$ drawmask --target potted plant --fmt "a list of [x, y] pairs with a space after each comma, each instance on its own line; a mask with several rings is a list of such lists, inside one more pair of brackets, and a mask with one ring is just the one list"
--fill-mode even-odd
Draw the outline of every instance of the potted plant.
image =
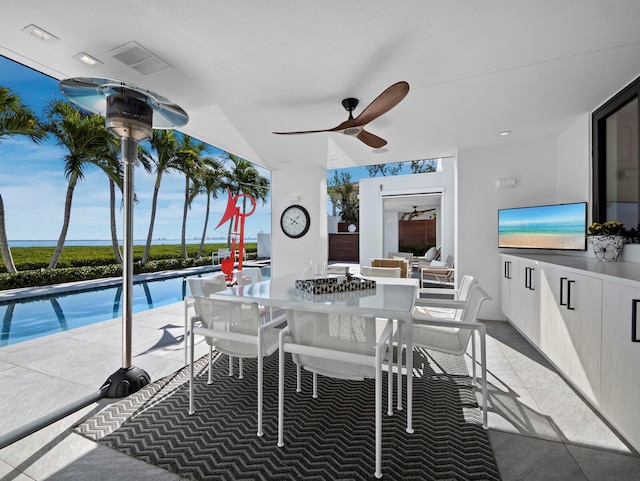
[[601, 261], [617, 261], [625, 243], [624, 234], [625, 231], [623, 223], [616, 221], [609, 221], [602, 223], [594, 222], [588, 227], [588, 231], [596, 258]]

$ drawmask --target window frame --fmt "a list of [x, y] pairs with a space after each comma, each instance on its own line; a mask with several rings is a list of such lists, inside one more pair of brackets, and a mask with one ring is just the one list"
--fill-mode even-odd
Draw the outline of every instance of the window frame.
[[[638, 113], [638, 125], [640, 125], [640, 77], [638, 77], [592, 113], [592, 175], [593, 179], [592, 188], [592, 222], [605, 222], [613, 219], [606, 218], [606, 146], [606, 120], [631, 101], [637, 99], [639, 104]], [[627, 228], [637, 228], [640, 223], [640, 205], [638, 211], [638, 224]], [[640, 128], [636, 134], [640, 145]], [[636, 161], [640, 170], [640, 154]], [[640, 184], [638, 188], [640, 193]]]

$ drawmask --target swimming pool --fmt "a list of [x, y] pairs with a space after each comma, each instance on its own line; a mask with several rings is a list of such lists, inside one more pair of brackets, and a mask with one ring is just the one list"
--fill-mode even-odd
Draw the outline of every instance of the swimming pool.
[[[74, 292], [65, 292], [33, 298], [26, 298], [0, 302], [0, 317], [2, 321], [2, 328], [0, 334], [0, 347], [18, 343], [50, 334], [67, 330], [122, 316], [122, 290], [121, 285]], [[186, 278], [201, 275], [195, 273], [191, 275], [134, 282], [132, 295], [133, 299], [132, 309], [134, 313], [182, 301], [185, 295], [189, 294]]]

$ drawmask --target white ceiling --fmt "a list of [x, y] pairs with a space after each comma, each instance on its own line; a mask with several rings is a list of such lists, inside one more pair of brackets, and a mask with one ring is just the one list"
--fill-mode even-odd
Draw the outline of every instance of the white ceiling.
[[[0, 53], [59, 79], [82, 76], [111, 78], [138, 84], [174, 101], [188, 112], [191, 121], [181, 131], [273, 170], [288, 166], [321, 165], [331, 168], [453, 155], [461, 148], [522, 140], [559, 133], [640, 74], [640, 0], [404, 0], [243, 1], [197, 0], [113, 0], [106, 2], [71, 0], [22, 0], [3, 3], [0, 24]], [[397, 107], [368, 125], [367, 130], [389, 141], [387, 153], [376, 153], [359, 141], [336, 132], [294, 136], [276, 136], [272, 131], [333, 128], [348, 117], [339, 102], [350, 95], [361, 100], [355, 115], [387, 87], [401, 79], [410, 83], [411, 91]], [[145, 76], [114, 59], [109, 52], [134, 40], [171, 66]], [[47, 44], [21, 30], [32, 23], [60, 38]], [[90, 68], [72, 57], [84, 51], [104, 63]], [[513, 132], [508, 138], [497, 135], [506, 129]]]

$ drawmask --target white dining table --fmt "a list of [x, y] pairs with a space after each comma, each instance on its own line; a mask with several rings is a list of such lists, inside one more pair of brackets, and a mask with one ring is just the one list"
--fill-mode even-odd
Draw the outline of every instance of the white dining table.
[[[272, 308], [290, 309], [301, 309], [309, 311], [350, 315], [367, 316], [389, 319], [405, 323], [407, 336], [406, 343], [408, 353], [412, 353], [412, 312], [418, 286], [417, 279], [403, 279], [380, 277], [366, 278], [376, 280], [375, 288], [323, 294], [314, 294], [295, 288], [295, 282], [300, 276], [294, 275], [277, 277], [243, 286], [234, 286], [229, 289], [213, 293], [209, 296], [214, 299], [247, 303], [255, 303]], [[413, 355], [406, 355], [407, 387], [407, 433], [413, 433], [412, 420], [412, 389]], [[398, 409], [401, 410], [401, 366], [398, 365]]]

